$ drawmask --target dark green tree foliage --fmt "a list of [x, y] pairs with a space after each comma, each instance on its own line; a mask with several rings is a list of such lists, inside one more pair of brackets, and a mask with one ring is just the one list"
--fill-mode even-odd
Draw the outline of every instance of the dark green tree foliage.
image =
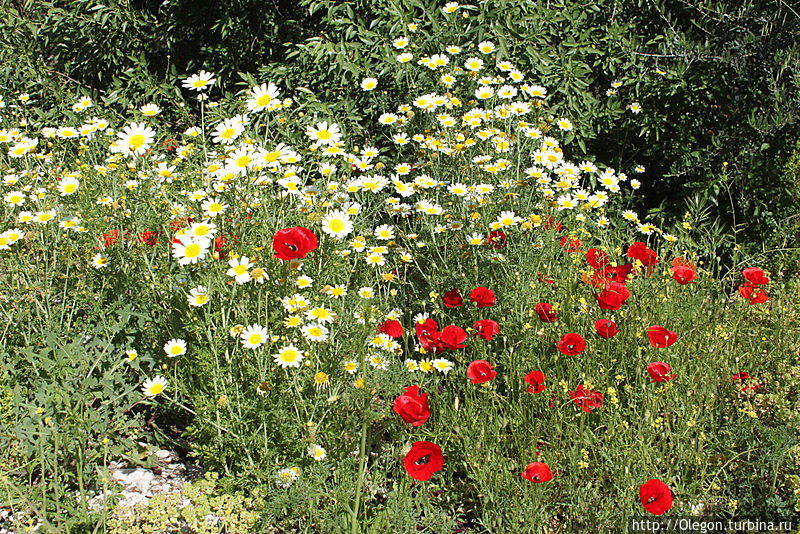
[[[788, 2], [692, 2], [681, 0], [611, 0], [594, 2], [480, 2], [471, 15], [476, 23], [460, 42], [478, 42], [490, 33], [504, 36], [498, 47], [512, 57], [525, 58], [521, 67], [549, 89], [559, 111], [575, 122], [580, 149], [619, 169], [629, 169], [635, 164], [645, 165], [644, 196], [651, 214], [683, 210], [684, 200], [693, 195], [713, 205], [716, 214], [726, 226], [742, 229], [744, 238], [757, 245], [768, 238], [770, 246], [782, 246], [786, 237], [800, 233], [797, 222], [789, 219], [798, 209], [797, 183], [782, 170], [797, 138], [800, 107], [800, 13]], [[303, 74], [327, 95], [346, 93], [358, 76], [378, 74], [382, 81], [394, 73], [370, 71], [370, 58], [398, 51], [386, 50], [385, 37], [411, 33], [398, 21], [426, 23], [437, 3], [422, 1], [335, 2], [305, 0], [313, 12], [323, 11], [328, 30], [318, 39], [307, 41], [290, 54], [295, 62], [304, 65]], [[387, 96], [403, 89], [400, 68], [393, 85], [387, 89]], [[615, 80], [624, 82], [612, 98], [605, 94]], [[636, 100], [644, 111], [634, 115], [625, 107]]]
[[[264, 63], [283, 61], [287, 42], [304, 38], [303, 30], [294, 19], [299, 13], [306, 14], [291, 0], [234, 0], [230, 1], [152, 0], [10, 0], [0, 4], [0, 15], [5, 27], [0, 38], [0, 72], [5, 82], [4, 91], [22, 91], [45, 94], [54, 99], [64, 98], [71, 102], [77, 92], [97, 93], [106, 101], [137, 105], [150, 100], [179, 100], [182, 96], [176, 76], [204, 69], [218, 73], [220, 85], [238, 79], [237, 72], [253, 72]], [[306, 16], [305, 23], [310, 24], [313, 19]]]

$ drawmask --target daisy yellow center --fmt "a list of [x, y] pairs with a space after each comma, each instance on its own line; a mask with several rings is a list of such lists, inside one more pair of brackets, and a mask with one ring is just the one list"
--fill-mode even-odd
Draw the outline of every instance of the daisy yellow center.
[[233, 137], [237, 131], [233, 128], [230, 127], [225, 129], [220, 133], [221, 137], [227, 139]]
[[66, 185], [65, 185], [63, 189], [64, 193], [72, 193], [77, 190], [78, 185], [74, 183], [70, 183]]
[[345, 228], [345, 222], [340, 219], [332, 219], [328, 224], [329, 229], [334, 232], [339, 233], [337, 232], [342, 232]]
[[281, 352], [278, 358], [283, 362], [287, 363], [291, 363], [295, 362], [299, 358], [300, 354], [297, 350], [292, 349], [288, 349]]
[[253, 333], [248, 336], [248, 341], [249, 343], [254, 345], [259, 344], [263, 342], [263, 337], [261, 334], [257, 333]]
[[9, 244], [10, 240], [9, 238], [4, 236], [0, 236], [0, 246], [4, 246]]
[[332, 138], [333, 134], [328, 130], [321, 130], [317, 132], [317, 137], [321, 140], [328, 140]]
[[177, 355], [181, 354], [183, 352], [183, 348], [179, 345], [175, 345], [170, 348], [170, 354]]
[[256, 99], [256, 104], [263, 107], [268, 105], [272, 102], [273, 98], [271, 95], [267, 94], [263, 94]]
[[201, 251], [200, 245], [196, 243], [191, 243], [185, 247], [184, 252], [184, 256], [190, 258], [194, 258], [199, 256]]
[[323, 335], [323, 334], [322, 330], [318, 327], [313, 327], [308, 330], [309, 335], [313, 336], [314, 337], [319, 337]]
[[247, 267], [244, 265], [236, 265], [238, 266], [234, 267], [234, 271], [238, 277], [239, 274], [240, 275], [245, 274], [247, 271]]
[[208, 211], [213, 212], [217, 212], [222, 211], [222, 205], [218, 203], [214, 203], [209, 206]]
[[[329, 380], [329, 375], [323, 372], [319, 372], [314, 375], [314, 382], [321, 385], [326, 384]], [[314, 456], [321, 456], [322, 452], [318, 447], [314, 452]]]
[[141, 134], [135, 134], [130, 137], [128, 141], [129, 147], [133, 149], [138, 149], [144, 145], [146, 140], [145, 136]]
[[201, 237], [207, 235], [211, 229], [207, 226], [200, 226], [196, 228], [195, 227], [194, 233], [196, 236]]
[[204, 304], [208, 302], [209, 299], [208, 295], [198, 295], [195, 299], [196, 303], [200, 304]]
[[240, 156], [236, 161], [236, 165], [239, 167], [246, 167], [252, 162], [252, 158], [250, 156], [244, 155], [246, 156]]
[[206, 81], [208, 80], [197, 80], [193, 82], [192, 81], [192, 86], [197, 88], [201, 88], [206, 86], [208, 82]]
[[164, 385], [161, 383], [158, 383], [151, 385], [149, 389], [149, 393], [154, 396], [159, 394], [163, 392], [164, 390]]

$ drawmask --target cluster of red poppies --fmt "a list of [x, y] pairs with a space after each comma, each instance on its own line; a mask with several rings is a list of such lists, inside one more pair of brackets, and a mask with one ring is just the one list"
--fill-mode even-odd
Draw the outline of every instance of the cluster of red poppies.
[[[594, 296], [601, 310], [620, 310], [631, 295], [626, 283], [634, 268], [630, 262], [615, 267], [609, 264], [608, 254], [592, 247], [586, 253], [586, 262], [594, 270], [584, 277], [584, 281], [596, 289]], [[415, 325], [415, 332], [423, 349], [434, 354], [467, 347], [468, 333], [461, 326], [449, 325], [441, 329], [435, 320], [429, 318]], [[426, 481], [443, 468], [444, 458], [441, 447], [429, 441], [415, 441], [402, 461], [406, 472], [415, 480]], [[308, 228], [296, 227], [276, 231], [272, 244], [276, 259], [287, 260], [303, 258], [318, 246], [318, 239]], [[393, 401], [393, 409], [404, 421], [415, 427], [423, 425], [431, 415], [427, 393], [421, 393], [419, 385], [411, 385]], [[660, 480], [652, 478], [639, 487], [640, 504], [650, 513], [660, 516], [672, 507], [673, 497], [669, 486]], [[760, 268], [749, 268], [744, 271], [746, 282], [739, 287], [740, 294], [752, 304], [766, 302], [767, 294], [762, 287], [770, 281]], [[569, 395], [574, 403], [586, 413], [603, 406], [603, 394], [580, 383]], [[640, 262], [649, 276], [659, 259], [657, 253], [640, 241], [627, 248], [627, 257]], [[469, 364], [466, 374], [473, 385], [492, 381], [498, 373], [487, 360], [475, 360]], [[565, 356], [576, 356], [586, 350], [586, 340], [579, 333], [566, 333], [556, 343], [556, 348]], [[677, 341], [678, 335], [661, 325], [652, 325], [646, 330], [651, 347], [667, 348]], [[682, 285], [696, 282], [697, 273], [693, 263], [677, 257], [672, 264], [672, 278]], [[554, 474], [545, 462], [531, 462], [520, 475], [535, 484], [552, 480]], [[648, 364], [647, 370], [652, 382], [667, 382], [677, 377], [668, 363], [658, 361]], [[486, 287], [476, 287], [469, 293], [469, 300], [479, 308], [492, 307], [498, 302], [495, 293]], [[474, 322], [474, 335], [489, 341], [500, 332], [500, 325], [494, 320], [482, 319]], [[611, 339], [620, 331], [616, 323], [609, 319], [598, 319], [594, 325], [596, 334], [602, 339]], [[529, 393], [540, 393], [546, 389], [544, 372], [530, 371], [524, 378]], [[533, 309], [543, 323], [558, 322], [558, 313], [551, 303], [539, 302]], [[397, 339], [404, 334], [403, 326], [397, 320], [388, 320], [378, 325], [378, 331]], [[442, 295], [443, 305], [448, 308], [462, 307], [466, 304], [459, 289], [453, 288]], [[498, 231], [487, 237], [487, 243], [499, 249], [506, 245], [507, 236]], [[575, 240], [562, 243], [569, 252], [580, 252], [580, 241]], [[744, 381], [751, 378], [747, 373], [737, 373], [731, 379]], [[759, 385], [741, 388], [756, 389]]]
[[763, 286], [769, 284], [770, 280], [762, 269], [755, 267], [750, 267], [743, 270], [743, 275], [746, 281], [738, 287], [740, 296], [749, 301], [750, 305], [763, 303], [768, 300], [768, 294]]
[[[440, 446], [430, 441], [415, 441], [403, 459], [404, 468], [410, 477], [419, 481], [427, 481], [444, 466], [444, 456]], [[392, 409], [407, 423], [418, 428], [427, 421], [431, 414], [427, 393], [420, 393], [419, 385], [413, 385], [406, 388], [403, 394], [395, 398]], [[670, 489], [662, 480], [652, 479], [641, 485], [639, 491], [640, 501], [647, 512], [660, 516], [672, 507], [673, 497]], [[553, 474], [549, 466], [544, 462], [536, 461], [527, 464], [520, 477], [535, 483], [543, 483], [553, 479]], [[597, 393], [579, 386], [577, 390], [571, 394], [575, 398], [581, 397], [587, 405], [602, 402], [602, 396]], [[535, 389], [537, 382], [543, 381], [544, 377], [538, 372], [532, 372], [526, 378]]]
[[[443, 467], [444, 459], [441, 448], [437, 444], [427, 441], [416, 441], [406, 455], [403, 462], [406, 471], [413, 479], [423, 481], [430, 479], [433, 475]], [[418, 384], [406, 388], [405, 392], [396, 398], [393, 404], [393, 410], [406, 422], [415, 427], [419, 427], [427, 421], [431, 414], [428, 402], [428, 393], [421, 393]]]
[[[140, 232], [134, 236], [124, 231], [116, 230], [109, 230], [101, 235], [100, 242], [102, 248], [108, 248], [115, 244], [121, 240], [133, 243], [137, 242], [142, 243], [151, 247], [156, 246], [159, 242], [158, 240], [161, 235], [161, 232], [147, 230]], [[99, 246], [95, 248], [99, 251]]]

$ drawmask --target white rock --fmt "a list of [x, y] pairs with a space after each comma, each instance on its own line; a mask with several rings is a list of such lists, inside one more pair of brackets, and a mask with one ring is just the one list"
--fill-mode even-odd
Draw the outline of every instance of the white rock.
[[149, 498], [140, 493], [134, 492], [130, 492], [126, 491], [121, 493], [123, 499], [119, 501], [118, 506], [121, 507], [132, 507], [141, 504], [146, 504]]
[[113, 472], [112, 476], [118, 481], [128, 488], [135, 489], [142, 493], [147, 492], [155, 476], [153, 472], [149, 470], [141, 468], [136, 468], [134, 469], [119, 469]]

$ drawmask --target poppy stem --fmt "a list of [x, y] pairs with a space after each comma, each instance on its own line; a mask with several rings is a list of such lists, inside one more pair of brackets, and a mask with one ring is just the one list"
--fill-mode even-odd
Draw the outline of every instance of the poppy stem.
[[366, 466], [367, 455], [366, 452], [366, 443], [368, 426], [368, 422], [365, 420], [362, 425], [359, 452], [359, 472], [356, 484], [356, 488], [354, 504], [351, 511], [351, 534], [359, 534], [360, 529], [358, 519], [362, 491]]

